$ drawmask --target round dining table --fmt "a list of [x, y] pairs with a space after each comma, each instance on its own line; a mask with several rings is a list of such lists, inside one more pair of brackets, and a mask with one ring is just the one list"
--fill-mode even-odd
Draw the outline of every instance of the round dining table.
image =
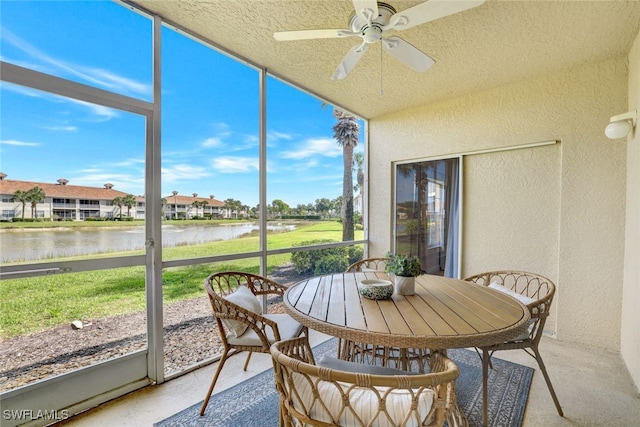
[[446, 350], [450, 348], [481, 347], [513, 339], [526, 331], [530, 317], [527, 307], [506, 294], [487, 287], [456, 279], [434, 275], [423, 275], [416, 277], [414, 295], [398, 295], [395, 291], [389, 299], [375, 300], [362, 297], [358, 291], [358, 283], [364, 279], [390, 279], [385, 272], [377, 271], [369, 272], [339, 273], [310, 278], [291, 285], [284, 295], [285, 308], [292, 317], [309, 328], [345, 340], [395, 348], [417, 348]]
[[[425, 355], [432, 351], [445, 351], [450, 348], [483, 347], [516, 338], [526, 331], [530, 321], [530, 312], [521, 302], [503, 292], [465, 281], [436, 275], [421, 275], [415, 278], [415, 293], [411, 295], [399, 295], [395, 291], [389, 299], [369, 299], [359, 294], [358, 283], [365, 279], [377, 279], [390, 280], [386, 273], [379, 271], [364, 271], [333, 274], [310, 278], [291, 285], [284, 294], [285, 308], [292, 317], [309, 328], [339, 338], [338, 357], [347, 360], [387, 365], [393, 360], [402, 370], [412, 370], [412, 363], [417, 362], [418, 371], [425, 372]], [[483, 404], [483, 425], [487, 424], [487, 405]], [[483, 381], [483, 402], [487, 401], [487, 383]], [[487, 363], [483, 363], [483, 375], [487, 374]]]

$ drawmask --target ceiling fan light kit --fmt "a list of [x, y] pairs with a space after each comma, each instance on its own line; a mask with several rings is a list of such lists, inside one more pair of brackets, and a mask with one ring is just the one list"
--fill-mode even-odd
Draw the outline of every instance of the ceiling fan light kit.
[[398, 36], [387, 36], [391, 31], [401, 31], [472, 8], [479, 6], [486, 0], [429, 0], [399, 12], [391, 5], [373, 0], [353, 0], [354, 11], [349, 18], [349, 29], [330, 29], [287, 31], [274, 33], [274, 38], [279, 41], [305, 40], [326, 38], [359, 37], [363, 40], [361, 44], [351, 48], [333, 74], [332, 79], [337, 80], [344, 79], [353, 69], [366, 51], [369, 44], [381, 42], [382, 49], [389, 54], [418, 72], [423, 72], [430, 68], [435, 62], [432, 58]]

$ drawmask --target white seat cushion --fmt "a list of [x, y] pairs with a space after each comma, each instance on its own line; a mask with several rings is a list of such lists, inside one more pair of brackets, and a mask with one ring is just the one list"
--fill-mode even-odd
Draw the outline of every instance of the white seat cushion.
[[[410, 411], [415, 392], [401, 389], [391, 390], [385, 397], [385, 407], [391, 419], [387, 418], [385, 414], [380, 412], [380, 399], [389, 389], [385, 387], [362, 387], [346, 383], [325, 381], [313, 378], [317, 383], [317, 396], [314, 392], [308, 378], [296, 372], [291, 372], [296, 393], [291, 392], [294, 408], [304, 413], [303, 406], [310, 409], [311, 419], [332, 423], [334, 417], [338, 417], [337, 424], [343, 426], [361, 425], [356, 420], [354, 413], [361, 419], [364, 424], [379, 427], [387, 427], [400, 425], [418, 427], [427, 416], [433, 404], [433, 389], [424, 389], [417, 400], [417, 410], [421, 421], [412, 416], [405, 424], [401, 423]], [[343, 410], [343, 394], [347, 394], [350, 409]], [[324, 405], [317, 401], [315, 396], [321, 399]]]
[[[243, 308], [256, 313], [261, 313], [261, 306], [257, 298], [247, 286], [239, 286], [236, 290], [225, 298], [227, 300]], [[235, 337], [239, 337], [247, 330], [248, 326], [247, 324], [237, 320], [229, 319], [222, 319], [222, 322], [229, 331], [229, 335]]]
[[531, 298], [516, 292], [506, 287], [501, 284], [496, 282], [492, 282], [488, 287], [496, 290], [506, 294], [526, 305], [536, 301]]
[[[496, 290], [506, 294], [519, 301], [523, 304], [527, 305], [536, 301], [536, 300], [516, 292], [496, 282], [492, 282], [488, 287]], [[522, 341], [528, 339], [531, 331], [537, 319], [531, 319], [528, 325], [527, 330], [517, 337], [510, 341]]]
[[365, 373], [373, 375], [414, 375], [417, 373], [393, 368], [347, 361], [332, 357], [324, 354], [317, 363], [317, 365], [336, 370], [357, 373]]
[[[277, 323], [279, 333], [282, 340], [284, 340], [296, 337], [300, 335], [303, 326], [287, 314], [264, 314], [263, 317], [267, 318]], [[256, 332], [252, 328], [247, 328], [244, 334], [238, 337], [233, 336], [231, 333], [227, 335], [227, 339], [230, 344], [238, 345], [261, 346], [262, 344]], [[268, 341], [272, 344], [275, 342], [275, 338], [272, 328], [268, 327], [266, 329]]]

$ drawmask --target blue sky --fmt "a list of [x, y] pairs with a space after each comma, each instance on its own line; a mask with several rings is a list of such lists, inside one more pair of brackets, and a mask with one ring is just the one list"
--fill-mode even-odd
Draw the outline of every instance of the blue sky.
[[[162, 122], [162, 194], [167, 195], [175, 190], [184, 195], [214, 196], [220, 200], [234, 198], [252, 207], [258, 203], [258, 72], [167, 28], [163, 28]], [[116, 189], [138, 195], [144, 194], [144, 120], [135, 115], [3, 83], [0, 87], [0, 169], [11, 179], [54, 183], [59, 178], [69, 179], [69, 184], [99, 186], [112, 182]], [[0, 5], [1, 32], [0, 57], [7, 62], [146, 101], [152, 101], [151, 24], [148, 19], [110, 1], [2, 1]], [[293, 207], [300, 203], [312, 203], [319, 197], [336, 198], [342, 193], [342, 150], [333, 138], [333, 108], [270, 77], [267, 83], [268, 202], [280, 198]], [[359, 150], [364, 149], [362, 128]]]

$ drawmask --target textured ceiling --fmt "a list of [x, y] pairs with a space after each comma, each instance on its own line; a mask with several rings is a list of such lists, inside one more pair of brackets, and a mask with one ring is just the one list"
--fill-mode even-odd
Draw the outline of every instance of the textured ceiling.
[[[331, 81], [332, 73], [351, 47], [359, 43], [360, 38], [350, 38], [276, 42], [273, 37], [274, 31], [332, 28], [346, 28], [354, 4], [349, 0], [133, 0], [128, 1], [162, 17], [169, 22], [222, 48], [364, 118], [372, 118], [414, 106], [491, 88], [507, 83], [628, 53], [640, 27], [640, 1], [555, 1], [489, 0], [481, 6], [400, 32], [396, 34], [432, 57], [437, 63], [424, 73], [417, 73], [386, 53], [381, 55], [380, 44], [371, 45], [354, 70], [343, 80]], [[400, 12], [421, 1], [385, 0]]]

